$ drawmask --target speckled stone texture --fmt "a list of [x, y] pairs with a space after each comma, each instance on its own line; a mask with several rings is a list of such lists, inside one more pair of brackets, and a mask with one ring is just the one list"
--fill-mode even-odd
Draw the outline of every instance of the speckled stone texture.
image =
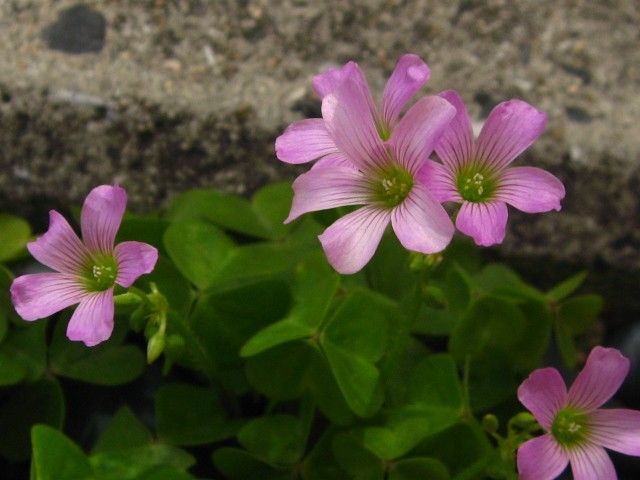
[[417, 52], [429, 63], [433, 76], [424, 91], [434, 93], [446, 88], [459, 89], [479, 125], [495, 103], [518, 96], [550, 114], [549, 126], [542, 139], [519, 161], [549, 169], [564, 181], [568, 189], [563, 212], [544, 215], [511, 214], [509, 233], [501, 250], [507, 254], [540, 255], [586, 264], [596, 261], [627, 268], [640, 267], [640, 133], [640, 10], [636, 1], [543, 0], [517, 1], [318, 0], [231, 1], [181, 0], [108, 0], [83, 2], [106, 18], [106, 42], [98, 53], [71, 54], [48, 48], [42, 33], [76, 2], [64, 0], [4, 0], [0, 2], [0, 208], [43, 219], [49, 207], [78, 203], [96, 183], [121, 182], [129, 190], [132, 209], [148, 210], [163, 204], [175, 193], [194, 186], [213, 186], [232, 192], [249, 193], [268, 181], [292, 177], [300, 171], [275, 160], [272, 142], [287, 124], [299, 118], [319, 115], [319, 103], [310, 90], [310, 77], [326, 68], [355, 58], [364, 68], [373, 87], [379, 92], [400, 53]]

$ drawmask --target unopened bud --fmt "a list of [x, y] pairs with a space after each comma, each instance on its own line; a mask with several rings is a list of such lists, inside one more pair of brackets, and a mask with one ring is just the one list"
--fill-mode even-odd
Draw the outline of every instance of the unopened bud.
[[162, 353], [165, 347], [165, 338], [163, 334], [157, 333], [149, 340], [147, 347], [147, 362], [150, 364], [154, 362]]
[[495, 415], [491, 414], [486, 414], [482, 420], [482, 425], [485, 431], [489, 433], [496, 433], [499, 427], [499, 420]]

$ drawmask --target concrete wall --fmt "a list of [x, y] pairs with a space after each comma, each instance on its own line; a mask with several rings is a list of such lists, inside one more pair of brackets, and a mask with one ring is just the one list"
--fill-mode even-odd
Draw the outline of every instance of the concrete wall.
[[[319, 115], [319, 103], [310, 89], [310, 76], [353, 58], [363, 66], [373, 87], [380, 91], [399, 54], [410, 51], [421, 55], [432, 68], [432, 78], [424, 91], [434, 93], [446, 88], [459, 89], [478, 123], [500, 101], [517, 96], [548, 112], [550, 119], [545, 135], [520, 161], [548, 168], [566, 183], [567, 195], [562, 212], [540, 216], [513, 214], [504, 250], [508, 254], [547, 255], [588, 264], [600, 258], [609, 265], [640, 267], [640, 205], [638, 195], [640, 180], [640, 10], [636, 1], [574, 1], [550, 0], [506, 1], [330, 0], [217, 1], [193, 0], [109, 0], [84, 2], [95, 14], [75, 9], [73, 27], [56, 28], [60, 13], [77, 2], [63, 0], [0, 0], [0, 208], [43, 219], [49, 206], [78, 203], [94, 184], [117, 181], [128, 187], [132, 209], [147, 210], [162, 204], [173, 194], [194, 186], [214, 186], [231, 192], [248, 193], [270, 180], [293, 177], [297, 172], [274, 158], [273, 140], [291, 120]], [[92, 51], [77, 54], [77, 42]]]

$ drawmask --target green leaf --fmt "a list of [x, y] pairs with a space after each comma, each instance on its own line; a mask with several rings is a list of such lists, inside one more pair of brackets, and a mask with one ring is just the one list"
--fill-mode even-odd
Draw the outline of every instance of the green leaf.
[[470, 305], [472, 297], [472, 292], [477, 289], [477, 285], [471, 276], [461, 267], [455, 262], [451, 268], [446, 271], [445, 278], [444, 287], [448, 305], [450, 311], [458, 315], [463, 314]]
[[336, 434], [333, 438], [332, 447], [333, 455], [342, 468], [354, 478], [362, 480], [383, 480], [384, 476], [384, 463], [371, 452], [363, 446], [357, 434], [345, 432]]
[[117, 234], [116, 243], [124, 241], [135, 241], [147, 243], [158, 248], [162, 254], [166, 254], [163, 248], [163, 236], [166, 229], [169, 225], [169, 221], [150, 215], [138, 215], [126, 212]]
[[[196, 478], [186, 472], [182, 471], [175, 467], [164, 465], [156, 466], [149, 469], [137, 476], [136, 476], [135, 480], [196, 480]], [[121, 479], [117, 478], [113, 480], [123, 480]]]
[[566, 329], [574, 335], [586, 333], [591, 327], [603, 308], [603, 299], [598, 295], [580, 295], [567, 300], [560, 305], [558, 311], [558, 322]]
[[350, 293], [325, 326], [322, 337], [322, 345], [331, 344], [369, 362], [376, 362], [382, 357], [388, 341], [389, 333], [389, 324], [388, 317], [396, 307], [394, 303], [379, 295], [364, 289], [358, 289]]
[[222, 268], [222, 264], [227, 260], [234, 248], [233, 242], [220, 230], [212, 225], [202, 222], [193, 220], [178, 222], [171, 224], [164, 233], [164, 245], [170, 257], [180, 272], [199, 289], [205, 289], [211, 285], [218, 271]]
[[513, 300], [496, 296], [484, 296], [475, 301], [467, 313], [459, 320], [450, 337], [449, 350], [461, 365], [466, 358], [473, 359], [487, 352], [501, 352], [507, 355], [509, 364], [520, 371], [529, 371], [538, 365], [548, 345], [551, 332], [552, 317], [545, 303], [532, 299]]
[[55, 379], [43, 379], [37, 382], [18, 386], [7, 392], [0, 404], [0, 431], [7, 433], [0, 436], [0, 455], [12, 461], [23, 461], [29, 458], [31, 449], [30, 434], [32, 426], [39, 423], [44, 423], [58, 428], [62, 426], [64, 415], [64, 403], [63, 394], [59, 384]]
[[513, 399], [522, 375], [517, 375], [508, 356], [501, 351], [486, 351], [481, 356], [477, 357], [470, 363], [469, 380], [469, 391], [471, 407], [474, 412], [484, 412], [509, 399]]
[[401, 460], [395, 463], [390, 470], [389, 475], [389, 480], [449, 480], [450, 476], [448, 470], [444, 464], [438, 460], [433, 458], [419, 457]]
[[238, 423], [229, 420], [217, 392], [211, 389], [202, 388], [186, 384], [165, 384], [157, 390], [155, 398], [155, 406], [157, 427], [160, 438], [172, 444], [179, 445], [199, 445], [224, 439], [234, 434], [238, 427]]
[[20, 379], [24, 379], [28, 381], [34, 381], [38, 379], [45, 373], [46, 367], [46, 354], [45, 333], [47, 320], [41, 320], [37, 322], [29, 324], [24, 323], [20, 327], [12, 328], [8, 333], [4, 341], [0, 346], [0, 359], [7, 359], [10, 368], [5, 368], [5, 376], [0, 378], [0, 384], [7, 384], [14, 383], [13, 380]]
[[260, 330], [284, 316], [290, 307], [290, 295], [288, 285], [281, 281], [270, 280], [246, 285], [241, 287], [220, 292], [203, 294], [196, 304], [187, 324], [182, 326], [190, 330], [192, 336], [183, 335], [187, 341], [185, 352], [198, 363], [212, 381], [220, 382], [227, 388], [237, 392], [246, 391], [246, 380], [242, 372], [244, 364], [239, 354], [242, 345]]
[[233, 250], [215, 273], [209, 286], [209, 291], [223, 291], [262, 281], [273, 280], [288, 275], [300, 256], [304, 254], [307, 250], [298, 250], [289, 245], [273, 243], [257, 243], [249, 245], [238, 247]]
[[546, 302], [546, 297], [542, 292], [524, 282], [519, 275], [504, 264], [492, 263], [484, 267], [480, 273], [476, 275], [475, 280], [477, 285], [485, 292], [495, 295], [509, 297], [515, 299], [519, 299], [534, 300], [542, 302]]
[[152, 439], [152, 435], [146, 427], [134, 414], [128, 406], [122, 406], [114, 415], [107, 426], [101, 434], [93, 448], [92, 454], [114, 452], [131, 449], [149, 444]]
[[293, 194], [290, 182], [283, 182], [268, 185], [262, 188], [255, 193], [252, 199], [252, 208], [260, 222], [270, 234], [268, 238], [273, 239], [283, 238], [292, 228], [292, 225], [286, 225], [282, 222], [287, 218], [291, 205]]
[[13, 356], [12, 354], [0, 349], [0, 386], [6, 386], [18, 383], [25, 379], [28, 374], [28, 369], [20, 359]]
[[37, 425], [33, 428], [31, 436], [33, 447], [32, 472], [32, 479], [37, 480], [89, 480], [94, 478], [90, 464], [86, 456], [79, 447], [57, 430], [45, 425]]
[[293, 290], [294, 306], [285, 319], [269, 326], [259, 332], [244, 345], [241, 351], [242, 356], [252, 356], [282, 343], [311, 336], [316, 333], [327, 312], [339, 284], [339, 276], [327, 266], [326, 260], [318, 253], [304, 259], [296, 266]]
[[459, 423], [436, 435], [428, 438], [416, 448], [415, 455], [428, 457], [437, 459], [445, 465], [455, 480], [480, 480], [488, 477], [484, 474], [484, 465], [490, 457], [494, 451], [488, 441], [485, 432], [474, 422], [468, 423]]
[[555, 341], [564, 363], [570, 368], [574, 368], [577, 363], [577, 350], [572, 336], [566, 327], [558, 322], [555, 322], [554, 327]]
[[374, 364], [381, 358], [387, 345], [389, 324], [387, 316], [393, 308], [393, 304], [379, 295], [361, 289], [355, 291], [346, 298], [326, 325], [320, 339], [320, 344], [338, 384], [347, 402], [354, 413], [364, 417], [371, 415], [379, 408], [383, 400], [379, 371]]
[[563, 281], [549, 290], [546, 294], [547, 298], [552, 301], [559, 302], [572, 294], [582, 285], [588, 274], [587, 270], [584, 270]]
[[414, 333], [433, 336], [443, 336], [450, 335], [453, 330], [458, 319], [458, 316], [447, 309], [436, 309], [421, 305], [420, 309], [412, 325], [411, 331]]
[[145, 366], [145, 357], [138, 347], [133, 345], [120, 345], [98, 351], [87, 350], [84, 355], [66, 355], [52, 359], [52, 367], [58, 375], [77, 380], [98, 385], [119, 385], [131, 382], [143, 373]]
[[[333, 423], [337, 425], [347, 425], [353, 421], [353, 415], [351, 412], [350, 406], [346, 400], [338, 384], [334, 373], [330, 370], [330, 366], [327, 361], [316, 348], [312, 357], [308, 380], [309, 389], [312, 393], [315, 401], [321, 412]], [[373, 407], [378, 408], [377, 402], [382, 402], [382, 392], [374, 391]]]
[[15, 258], [25, 251], [26, 244], [31, 238], [31, 229], [29, 224], [22, 218], [8, 214], [0, 213], [0, 262], [4, 262]]
[[[10, 296], [10, 287], [14, 278], [13, 274], [6, 268], [0, 264], [0, 311], [7, 321], [11, 320], [21, 324], [24, 321], [20, 319], [14, 309]], [[0, 343], [4, 337], [5, 336], [0, 336]]]
[[290, 342], [262, 352], [248, 359], [246, 363], [246, 375], [252, 387], [275, 401], [289, 400], [301, 397], [306, 387], [314, 349], [305, 343], [299, 342]]
[[365, 269], [366, 278], [371, 288], [392, 298], [399, 299], [414, 287], [416, 279], [416, 274], [409, 269], [409, 256], [408, 252], [400, 243], [395, 235], [387, 232], [383, 237], [381, 242], [373, 258], [367, 265]]
[[213, 454], [213, 461], [215, 465], [225, 476], [228, 480], [245, 480], [249, 479], [272, 480], [287, 480], [291, 479], [291, 471], [283, 469], [274, 468], [259, 460], [249, 453], [241, 449], [223, 447], [217, 450]]
[[[4, 310], [0, 304], [0, 343], [2, 343], [8, 331], [9, 323], [8, 316], [6, 312]], [[0, 367], [2, 363], [3, 362], [0, 362]]]
[[50, 368], [58, 375], [72, 379], [100, 385], [118, 385], [130, 382], [142, 374], [146, 364], [144, 355], [137, 346], [121, 344], [127, 332], [127, 323], [115, 321], [115, 328], [110, 339], [97, 346], [89, 348], [78, 342], [71, 342], [67, 339], [65, 334], [67, 322], [60, 320], [56, 326], [50, 348]]
[[498, 297], [487, 296], [479, 299], [474, 303], [469, 311], [455, 327], [450, 338], [449, 349], [458, 362], [463, 363], [466, 357], [474, 358], [484, 351], [497, 348], [507, 352], [517, 346], [524, 330], [526, 321], [524, 316], [515, 303]]
[[427, 357], [415, 366], [408, 379], [407, 398], [407, 403], [415, 405], [423, 405], [433, 407], [440, 407], [451, 410], [452, 419], [456, 419], [462, 411], [463, 405], [463, 394], [455, 362], [449, 354], [435, 354]]
[[302, 425], [298, 418], [288, 415], [271, 415], [252, 420], [241, 429], [238, 434], [238, 442], [257, 457], [274, 466], [283, 466], [292, 465], [300, 459], [304, 451], [306, 440], [304, 436]]
[[167, 215], [172, 222], [191, 220], [197, 220], [211, 222], [223, 228], [254, 237], [261, 238], [268, 238], [269, 234], [254, 211], [249, 201], [244, 198], [214, 190], [196, 189], [187, 192], [175, 198], [169, 208]]
[[[98, 479], [103, 480], [137, 480], [141, 478], [155, 478], [151, 475], [158, 472], [158, 467], [165, 467], [173, 470], [183, 471], [195, 464], [195, 459], [188, 453], [178, 448], [162, 444], [151, 444], [124, 450], [112, 451], [95, 454], [90, 457], [90, 462]], [[182, 475], [174, 478], [180, 479]]]
[[360, 416], [365, 417], [375, 413], [382, 403], [379, 371], [374, 365], [365, 359], [340, 348], [331, 343], [324, 343], [323, 349], [339, 387], [350, 408]]
[[380, 459], [387, 460], [395, 459], [405, 455], [426, 438], [448, 428], [458, 420], [460, 414], [457, 410], [444, 406], [420, 404], [392, 409], [385, 411], [377, 425], [362, 428], [363, 445], [376, 454]]
[[333, 442], [334, 432], [332, 428], [328, 428], [324, 432], [302, 464], [302, 480], [353, 480], [354, 476], [342, 469], [336, 459], [333, 452]]

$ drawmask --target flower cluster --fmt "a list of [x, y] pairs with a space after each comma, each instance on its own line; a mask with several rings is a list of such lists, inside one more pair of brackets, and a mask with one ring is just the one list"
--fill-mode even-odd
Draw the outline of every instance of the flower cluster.
[[[276, 141], [276, 154], [281, 161], [296, 164], [316, 161], [311, 169], [297, 178], [293, 185], [294, 197], [287, 223], [305, 213], [336, 207], [362, 205], [328, 227], [319, 238], [331, 265], [340, 273], [353, 273], [363, 268], [373, 255], [389, 222], [401, 244], [407, 249], [426, 254], [442, 251], [450, 241], [456, 229], [441, 203], [454, 202], [461, 204], [455, 220], [456, 228], [483, 246], [499, 243], [504, 239], [508, 204], [529, 213], [558, 210], [565, 191], [561, 182], [547, 171], [531, 167], [510, 167], [510, 163], [536, 140], [546, 125], [546, 115], [523, 101], [513, 100], [501, 103], [492, 111], [476, 141], [473, 136], [470, 120], [460, 96], [452, 91], [421, 98], [403, 116], [399, 116], [406, 104], [428, 80], [431, 71], [417, 55], [408, 54], [401, 57], [385, 87], [380, 105], [375, 102], [363, 73], [357, 64], [350, 62], [340, 68], [332, 69], [314, 78], [313, 87], [322, 100], [322, 118], [301, 120], [290, 125]], [[440, 161], [429, 159], [434, 152]]]

